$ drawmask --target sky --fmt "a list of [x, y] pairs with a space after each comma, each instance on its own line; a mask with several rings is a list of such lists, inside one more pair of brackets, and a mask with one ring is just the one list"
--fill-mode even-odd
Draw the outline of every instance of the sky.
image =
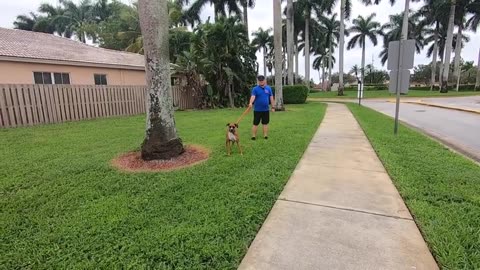
[[[0, 27], [12, 28], [16, 16], [20, 14], [26, 14], [37, 9], [41, 3], [57, 4], [59, 0], [18, 0], [12, 1], [0, 0]], [[403, 11], [405, 2], [399, 1], [392, 7], [389, 0], [383, 0], [380, 5], [366, 7], [358, 0], [353, 0], [351, 19], [347, 23], [347, 27], [351, 24], [351, 20], [359, 15], [366, 16], [373, 12], [376, 13], [376, 20], [383, 24], [389, 21], [389, 15], [397, 14]], [[265, 29], [273, 27], [273, 4], [272, 0], [257, 0], [256, 5], [253, 9], [249, 9], [249, 28], [250, 34], [254, 31], [261, 27]], [[477, 34], [470, 32], [466, 33], [471, 39], [462, 50], [462, 58], [466, 61], [473, 61], [477, 63], [480, 44], [480, 30]], [[373, 63], [378, 68], [386, 69], [386, 66], [382, 67], [378, 56], [382, 48], [382, 39], [379, 39], [379, 44], [375, 47], [368, 40], [366, 48], [366, 63], [370, 64]], [[348, 72], [352, 66], [361, 64], [361, 48], [358, 47], [351, 50], [345, 50], [344, 70]], [[423, 64], [427, 64], [431, 61], [426, 55], [426, 49], [420, 54], [415, 54], [415, 65]], [[207, 5], [202, 12], [201, 16], [204, 21], [210, 16], [213, 18], [213, 8]], [[304, 58], [300, 56], [299, 65], [299, 71], [302, 76], [305, 70]], [[319, 76], [318, 72], [312, 69], [310, 73], [312, 78], [317, 82], [319, 81]], [[422, 3], [411, 3], [411, 9], [417, 9]], [[259, 71], [263, 72], [263, 61], [259, 61], [260, 63]], [[261, 52], [257, 52], [257, 59], [263, 59]], [[333, 72], [338, 72], [338, 63], [333, 67]], [[131, 0], [120, 0], [125, 3], [131, 3]], [[336, 6], [336, 12], [339, 13], [339, 5]], [[338, 61], [338, 47], [335, 54]], [[311, 64], [315, 57], [311, 55]], [[345, 44], [349, 41], [347, 36]]]

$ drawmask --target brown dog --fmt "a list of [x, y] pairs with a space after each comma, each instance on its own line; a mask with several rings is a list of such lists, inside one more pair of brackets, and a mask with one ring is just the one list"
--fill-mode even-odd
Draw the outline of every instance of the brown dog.
[[237, 143], [238, 148], [241, 155], [243, 155], [243, 153], [241, 147], [239, 143], [238, 126], [238, 124], [234, 124], [228, 123], [227, 125], [226, 144], [227, 151], [227, 155], [231, 156], [231, 146]]

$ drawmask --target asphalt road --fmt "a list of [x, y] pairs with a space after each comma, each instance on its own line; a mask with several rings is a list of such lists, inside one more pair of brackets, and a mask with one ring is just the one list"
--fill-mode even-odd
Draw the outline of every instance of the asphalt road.
[[420, 98], [422, 101], [434, 104], [446, 106], [451, 106], [456, 107], [473, 110], [477, 110], [480, 111], [480, 96], [469, 96], [467, 97], [462, 97], [440, 98]]
[[[480, 114], [459, 111], [413, 104], [400, 103], [400, 120], [442, 141], [446, 144], [464, 154], [480, 162]], [[395, 111], [395, 103], [386, 102], [385, 100], [381, 101], [369, 101], [365, 100], [362, 104], [390, 116], [394, 117]], [[450, 102], [462, 103], [467, 100], [459, 100], [455, 101], [456, 98], [449, 98]], [[449, 102], [447, 99], [441, 102]]]

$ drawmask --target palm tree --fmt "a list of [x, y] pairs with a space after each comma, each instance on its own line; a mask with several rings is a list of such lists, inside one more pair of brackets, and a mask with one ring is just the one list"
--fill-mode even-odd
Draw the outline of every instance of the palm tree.
[[181, 139], [178, 137], [175, 125], [173, 105], [170, 82], [169, 38], [169, 20], [166, 0], [157, 1], [151, 0], [139, 0], [138, 4], [140, 23], [144, 39], [146, 72], [148, 95], [147, 123], [146, 130], [146, 136], [142, 146], [142, 159], [146, 160], [169, 159], [178, 156], [184, 152], [184, 148]]
[[274, 55], [275, 61], [274, 59], [275, 71], [275, 109], [280, 111], [284, 110], [283, 96], [282, 81], [282, 28], [281, 5], [281, 0], [273, 0], [274, 29]]
[[426, 29], [426, 34], [431, 36], [425, 39], [426, 44], [433, 43], [431, 70], [431, 79], [430, 86], [432, 91], [435, 85], [436, 81], [436, 70], [438, 51], [438, 45], [439, 33], [441, 24], [445, 25], [446, 23], [445, 17], [446, 9], [448, 7], [444, 1], [430, 0], [426, 0], [424, 6], [420, 8], [417, 14], [423, 18], [421, 23], [426, 26], [433, 25], [434, 29]]
[[361, 77], [361, 82], [364, 83], [365, 65], [365, 51], [366, 41], [368, 37], [375, 47], [378, 43], [377, 39], [377, 35], [381, 35], [381, 26], [379, 22], [374, 21], [376, 14], [374, 13], [366, 18], [360, 16], [356, 19], [353, 20], [353, 26], [348, 31], [352, 33], [357, 33], [351, 39], [348, 43], [347, 48], [349, 50], [353, 48], [358, 44], [362, 49]]
[[16, 19], [13, 23], [15, 29], [17, 29], [29, 31], [40, 32], [52, 34], [56, 31], [55, 30], [51, 25], [48, 18], [43, 16], [40, 16], [32, 12], [28, 15], [18, 15]]
[[[340, 25], [340, 21], [336, 20], [337, 15], [335, 12], [330, 18], [323, 16], [319, 18], [322, 26], [325, 30], [325, 46], [328, 47], [328, 81], [331, 82], [332, 67], [333, 53], [334, 52], [333, 48], [336, 46], [339, 39]], [[327, 89], [330, 90], [330, 82]], [[348, 36], [348, 31], [344, 33]]]
[[248, 18], [248, 8], [254, 8], [255, 6], [255, 0], [240, 0], [241, 6], [242, 4], [243, 12], [243, 22], [245, 25], [247, 33], [249, 33]]
[[65, 20], [60, 19], [66, 11], [60, 7], [55, 7], [49, 4], [44, 3], [39, 6], [38, 11], [46, 15], [46, 17], [50, 26], [55, 29], [55, 31], [58, 35], [63, 36], [69, 39], [72, 35], [72, 31], [68, 28], [68, 26], [65, 22]]
[[[202, 9], [208, 4], [213, 5], [215, 17], [215, 21], [216, 20], [227, 15], [227, 9], [229, 14], [233, 14], [240, 15], [242, 14], [239, 4], [238, 0], [196, 0], [190, 7], [188, 11], [189, 14], [200, 14]], [[189, 5], [190, 0], [179, 0], [178, 2], [184, 5]]]
[[442, 75], [440, 88], [440, 92], [444, 93], [448, 92], [448, 81], [450, 65], [450, 61], [452, 49], [452, 45], [453, 37], [455, 13], [456, 6], [457, 0], [451, 0], [450, 7], [450, 11], [448, 25], [446, 44], [444, 60], [444, 65]]
[[294, 55], [294, 21], [293, 0], [287, 0], [287, 6], [286, 10], [287, 16], [287, 24], [286, 31], [287, 31], [286, 35], [287, 41], [286, 39], [287, 44], [288, 70], [288, 80], [289, 84], [293, 84], [294, 78], [293, 65]]
[[263, 69], [264, 67], [263, 75], [266, 76], [267, 70], [266, 64], [267, 52], [269, 45], [273, 43], [273, 36], [271, 35], [272, 29], [270, 28], [266, 30], [259, 28], [257, 31], [253, 32], [253, 36], [252, 45], [254, 45], [257, 49], [258, 50], [263, 50]]
[[73, 1], [67, 0], [60, 0], [64, 13], [56, 17], [54, 22], [59, 23], [66, 25], [67, 31], [73, 32], [81, 42], [86, 43], [87, 36], [95, 38], [94, 34], [92, 30], [92, 25], [95, 21], [95, 17], [93, 11], [93, 6], [90, 0], [82, 0], [77, 6]]
[[[480, 23], [480, 5], [477, 0], [477, 5], [470, 5], [469, 8], [469, 13], [470, 13], [474, 14], [467, 20], [467, 24], [466, 24], [469, 29], [476, 33], [479, 25]], [[479, 51], [478, 60], [477, 71], [477, 75], [476, 79], [475, 90], [480, 90], [480, 49]]]
[[343, 97], [344, 93], [344, 84], [343, 80], [344, 70], [343, 72], [344, 66], [344, 60], [345, 26], [345, 19], [348, 19], [350, 17], [351, 7], [351, 0], [340, 0], [340, 22], [339, 45], [339, 82], [338, 95]]

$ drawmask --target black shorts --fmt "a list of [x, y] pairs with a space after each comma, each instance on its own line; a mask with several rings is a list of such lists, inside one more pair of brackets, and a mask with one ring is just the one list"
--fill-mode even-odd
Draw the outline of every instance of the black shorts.
[[258, 126], [261, 120], [262, 125], [267, 125], [269, 124], [270, 116], [270, 112], [268, 111], [254, 111], [254, 116], [253, 125]]

